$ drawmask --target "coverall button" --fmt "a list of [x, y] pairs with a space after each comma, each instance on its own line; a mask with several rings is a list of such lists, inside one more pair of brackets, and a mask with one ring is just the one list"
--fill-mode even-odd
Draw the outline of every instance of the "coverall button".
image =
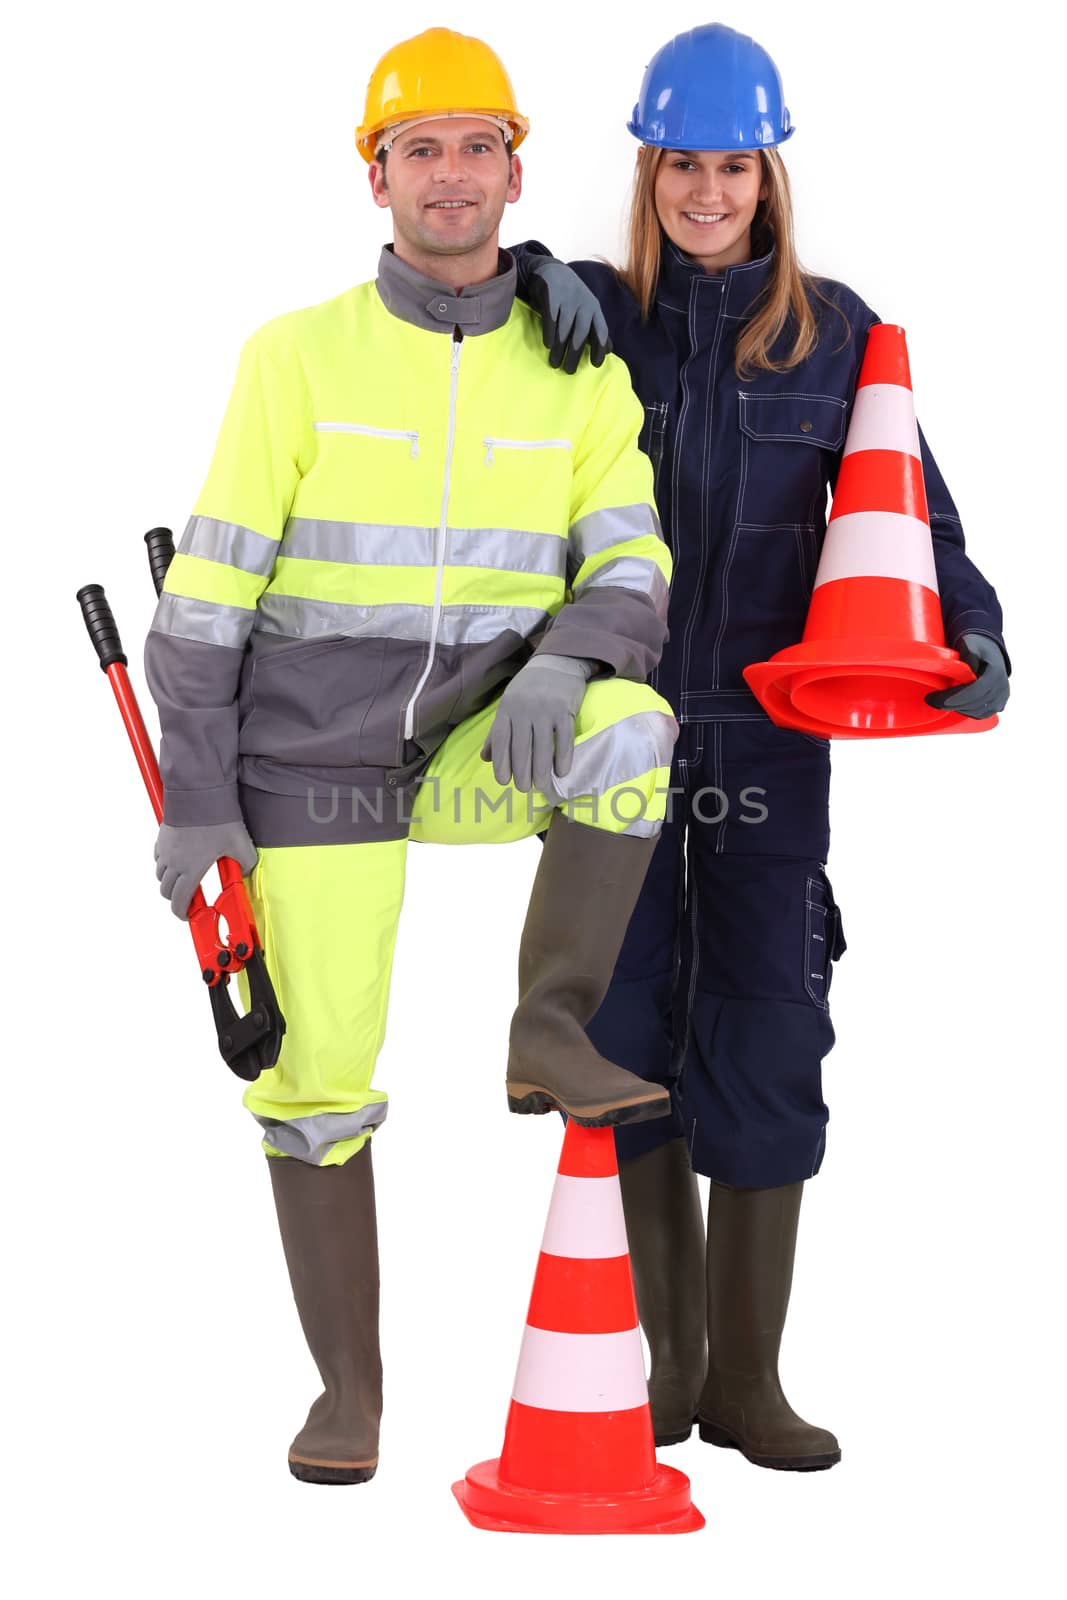
[[799, 424], [801, 431], [807, 433], [812, 431], [813, 425], [811, 420], [804, 419]]
[[438, 305], [438, 309], [439, 313], [443, 314], [447, 313], [447, 302], [440, 302]]

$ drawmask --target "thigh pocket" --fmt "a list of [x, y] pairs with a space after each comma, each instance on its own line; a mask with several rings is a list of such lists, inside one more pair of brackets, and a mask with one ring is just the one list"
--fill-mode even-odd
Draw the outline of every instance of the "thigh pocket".
[[804, 987], [814, 1004], [824, 1010], [827, 1006], [833, 965], [844, 952], [846, 947], [840, 912], [834, 899], [831, 885], [824, 871], [816, 875], [809, 874], [806, 880], [805, 904]]

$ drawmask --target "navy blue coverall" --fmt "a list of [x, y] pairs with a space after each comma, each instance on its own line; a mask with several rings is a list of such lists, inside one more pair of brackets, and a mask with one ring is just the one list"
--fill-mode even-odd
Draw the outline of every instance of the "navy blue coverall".
[[[656, 500], [674, 562], [667, 645], [652, 683], [673, 705], [681, 726], [673, 767], [671, 809], [605, 999], [588, 1032], [605, 1057], [672, 1089], [673, 1116], [615, 1129], [620, 1160], [684, 1134], [694, 1169], [730, 1187], [786, 1185], [815, 1175], [823, 1158], [826, 1118], [820, 1063], [835, 1041], [827, 1004], [833, 963], [846, 946], [827, 872], [830, 757], [828, 741], [773, 726], [744, 683], [741, 670], [801, 640], [826, 526], [827, 491], [836, 481], [866, 336], [878, 318], [846, 285], [819, 279], [823, 300], [810, 296], [819, 327], [818, 347], [798, 367], [739, 379], [734, 366], [736, 337], [771, 273], [771, 254], [711, 276], [664, 239], [660, 279], [650, 319], [643, 323], [636, 300], [608, 265], [584, 260], [570, 264], [601, 301], [615, 351], [627, 364], [646, 415], [641, 441], [654, 466]], [[946, 639], [953, 647], [966, 632], [984, 633], [1003, 645], [997, 596], [965, 553], [960, 518], [924, 439], [922, 455]], [[543, 245], [530, 242], [516, 250], [521, 282]], [[794, 331], [787, 325], [773, 354], [787, 353]]]

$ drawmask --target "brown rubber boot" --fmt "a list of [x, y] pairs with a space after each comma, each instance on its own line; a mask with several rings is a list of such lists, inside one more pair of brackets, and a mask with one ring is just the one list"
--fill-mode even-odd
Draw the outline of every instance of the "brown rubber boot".
[[767, 1189], [732, 1189], [713, 1182], [709, 1204], [707, 1250], [709, 1373], [697, 1408], [700, 1437], [706, 1442], [737, 1449], [757, 1466], [806, 1472], [831, 1467], [840, 1460], [841, 1451], [833, 1434], [804, 1422], [792, 1409], [784, 1396], [778, 1374], [778, 1356], [790, 1293], [803, 1182]]
[[660, 1447], [685, 1441], [691, 1433], [707, 1368], [705, 1301], [705, 1248], [704, 1225], [697, 1179], [691, 1168], [684, 1138], [675, 1138], [636, 1158], [620, 1163], [619, 1172], [639, 1317], [652, 1354], [649, 1393], [655, 1444]]
[[325, 1387], [289, 1450], [289, 1468], [296, 1478], [313, 1483], [352, 1484], [369, 1480], [376, 1473], [382, 1394], [382, 1377], [378, 1338], [379, 1273], [370, 1143], [341, 1166], [316, 1167], [292, 1158], [267, 1158], [286, 1260], [303, 1331]]
[[602, 1058], [587, 1039], [585, 1029], [604, 997], [657, 840], [617, 834], [572, 821], [558, 811], [553, 814], [532, 892], [519, 952], [519, 1003], [512, 1020], [507, 1080], [508, 1104], [515, 1113], [539, 1113], [558, 1108], [583, 1126], [597, 1127], [644, 1120], [670, 1112], [668, 1091]]

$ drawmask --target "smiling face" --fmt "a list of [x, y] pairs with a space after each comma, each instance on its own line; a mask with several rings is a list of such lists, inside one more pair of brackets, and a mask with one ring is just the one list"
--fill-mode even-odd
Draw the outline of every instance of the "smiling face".
[[386, 166], [376, 160], [370, 167], [370, 180], [375, 203], [393, 212], [394, 244], [398, 256], [428, 276], [450, 282], [474, 283], [496, 274], [498, 229], [505, 205], [520, 198], [522, 171], [518, 157], [509, 158], [501, 129], [474, 116], [438, 118], [404, 129], [391, 148]]
[[759, 201], [765, 197], [761, 162], [757, 152], [670, 151], [666, 151], [656, 173], [654, 197], [657, 216], [668, 238], [709, 272], [720, 272], [729, 266], [751, 259], [750, 231]]

